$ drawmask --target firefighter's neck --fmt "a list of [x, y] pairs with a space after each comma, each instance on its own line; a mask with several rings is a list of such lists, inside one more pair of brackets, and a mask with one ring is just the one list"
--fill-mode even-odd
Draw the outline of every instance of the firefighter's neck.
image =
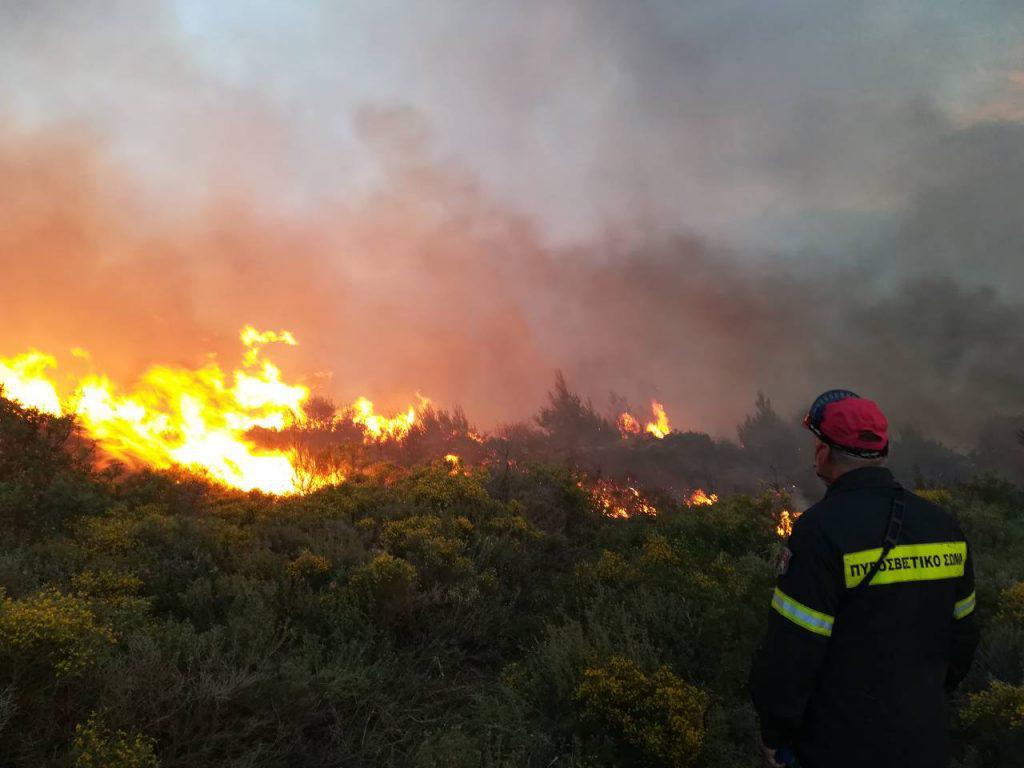
[[858, 469], [871, 466], [877, 466], [882, 463], [881, 459], [870, 460], [860, 459], [852, 459], [846, 454], [819, 440], [816, 440], [814, 458], [814, 467], [816, 475], [824, 481], [829, 487], [845, 475]]
[[814, 457], [814, 467], [816, 475], [828, 486], [833, 485], [839, 478], [858, 467], [850, 463], [837, 453], [838, 451], [822, 441], [816, 438]]

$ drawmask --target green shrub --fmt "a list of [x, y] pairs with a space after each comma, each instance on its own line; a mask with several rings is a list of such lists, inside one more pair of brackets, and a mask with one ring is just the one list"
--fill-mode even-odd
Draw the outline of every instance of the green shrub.
[[380, 615], [389, 623], [406, 616], [410, 613], [417, 590], [419, 575], [415, 566], [406, 560], [387, 553], [381, 553], [353, 574], [350, 584], [365, 608]]
[[999, 604], [999, 612], [1000, 616], [1014, 622], [1024, 625], [1024, 581], [1018, 581], [1002, 591], [1001, 598]]
[[66, 595], [53, 588], [46, 588], [21, 600], [13, 600], [0, 594], [0, 654], [16, 661], [28, 662], [50, 670], [56, 679], [75, 676], [98, 664], [104, 651], [117, 642], [113, 629], [99, 621], [88, 599], [73, 595]]
[[960, 720], [968, 735], [968, 740], [986, 760], [985, 765], [1012, 765], [1024, 750], [1024, 687], [1010, 685], [994, 679], [985, 690], [970, 694], [967, 703], [960, 712]]
[[389, 553], [408, 559], [431, 576], [441, 579], [466, 573], [472, 569], [472, 562], [462, 555], [466, 548], [466, 542], [462, 537], [473, 527], [466, 518], [458, 518], [445, 520], [435, 515], [421, 515], [387, 522], [383, 525], [380, 536], [380, 543]]
[[312, 584], [321, 584], [330, 573], [332, 565], [328, 558], [315, 554], [308, 549], [303, 549], [298, 556], [288, 563], [286, 570], [288, 577], [296, 581], [302, 581]]
[[583, 724], [590, 726], [587, 736], [604, 746], [603, 742], [612, 741], [618, 755], [618, 765], [673, 766], [681, 767], [693, 765], [699, 755], [704, 738], [704, 717], [708, 704], [708, 695], [681, 680], [665, 666], [648, 676], [631, 660], [615, 656], [600, 666], [587, 668], [575, 695]]

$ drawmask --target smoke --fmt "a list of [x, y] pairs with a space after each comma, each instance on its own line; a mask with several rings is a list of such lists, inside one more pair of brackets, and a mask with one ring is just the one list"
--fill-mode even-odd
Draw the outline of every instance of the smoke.
[[89, 348], [97, 364], [124, 381], [152, 362], [199, 364], [207, 351], [237, 357], [236, 331], [244, 323], [293, 329], [302, 343], [297, 352], [283, 352], [286, 369], [328, 394], [347, 399], [362, 393], [396, 404], [418, 390], [444, 404], [459, 403], [485, 425], [522, 417], [536, 409], [557, 367], [601, 406], [613, 390], [642, 408], [653, 394], [667, 404], [677, 426], [726, 433], [763, 389], [788, 413], [825, 387], [849, 386], [881, 401], [899, 424], [918, 424], [928, 433], [964, 442], [992, 415], [1024, 411], [1024, 303], [994, 289], [944, 277], [907, 276], [895, 282], [868, 265], [852, 267], [805, 258], [755, 262], [691, 236], [649, 239], [636, 232], [608, 234], [571, 249], [549, 246], [531, 222], [494, 202], [473, 175], [434, 161], [418, 115], [399, 109], [365, 112], [359, 121], [368, 151], [376, 154], [387, 182], [362, 198], [325, 207], [311, 216], [283, 218], [235, 196], [186, 220], [174, 215], [169, 222], [133, 203], [130, 184], [104, 158], [101, 145], [49, 136], [8, 136], [0, 148], [0, 256], [3, 317], [0, 346], [6, 354], [32, 346], [59, 352], [74, 346]]
[[12, 4], [0, 10], [0, 90], [8, 106], [0, 136], [0, 355], [35, 347], [61, 354], [72, 346], [90, 349], [95, 365], [125, 383], [153, 361], [199, 365], [208, 353], [237, 360], [237, 330], [244, 324], [293, 330], [301, 346], [278, 355], [286, 372], [343, 401], [362, 394], [396, 407], [418, 391], [445, 405], [459, 403], [484, 427], [532, 414], [559, 368], [601, 408], [613, 392], [642, 409], [653, 395], [666, 404], [676, 426], [729, 434], [761, 390], [788, 416], [826, 387], [851, 387], [880, 401], [895, 422], [964, 445], [994, 416], [1024, 413], [1024, 231], [1017, 198], [1024, 185], [1024, 96], [1012, 34], [1022, 16], [1013, 8], [893, 11], [889, 3], [776, 5], [647, 3], [642, 13], [613, 2], [409, 6], [381, 3], [292, 7], [181, 3], [142, 10], [135, 3]]

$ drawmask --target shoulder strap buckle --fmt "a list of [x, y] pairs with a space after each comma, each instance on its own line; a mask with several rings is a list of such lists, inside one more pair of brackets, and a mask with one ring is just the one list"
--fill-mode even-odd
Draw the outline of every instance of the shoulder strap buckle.
[[862, 593], [871, 583], [885, 559], [898, 544], [903, 525], [903, 516], [905, 509], [905, 503], [901, 497], [903, 488], [897, 487], [894, 494], [886, 533], [882, 550], [878, 558], [864, 578], [856, 588], [854, 594]]
[[901, 533], [903, 525], [903, 514], [905, 510], [905, 503], [897, 497], [893, 502], [889, 521], [886, 534], [884, 540], [884, 549], [889, 550], [897, 546]]

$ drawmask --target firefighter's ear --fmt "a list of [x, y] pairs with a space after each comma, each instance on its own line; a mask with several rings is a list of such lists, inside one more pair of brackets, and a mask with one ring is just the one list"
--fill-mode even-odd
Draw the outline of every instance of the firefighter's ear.
[[832, 450], [830, 446], [819, 439], [816, 438], [815, 442], [814, 457], [814, 469], [816, 474], [823, 479], [827, 479], [828, 475], [828, 468], [832, 458]]

